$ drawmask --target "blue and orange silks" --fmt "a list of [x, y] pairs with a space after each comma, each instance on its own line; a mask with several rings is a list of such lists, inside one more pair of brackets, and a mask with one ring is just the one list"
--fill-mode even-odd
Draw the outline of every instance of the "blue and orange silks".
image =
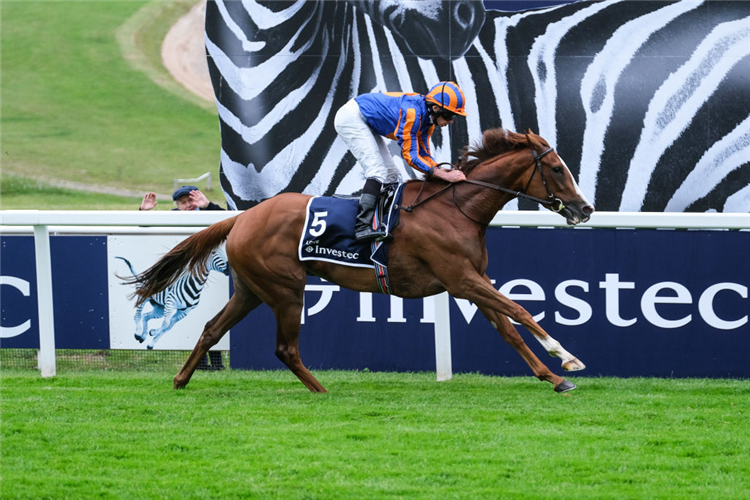
[[368, 125], [379, 134], [390, 139], [397, 140], [404, 160], [412, 167], [424, 173], [428, 172], [438, 164], [432, 157], [429, 142], [435, 126], [430, 117], [424, 96], [416, 93], [408, 93], [390, 92], [388, 93], [372, 93], [360, 95], [355, 99]]

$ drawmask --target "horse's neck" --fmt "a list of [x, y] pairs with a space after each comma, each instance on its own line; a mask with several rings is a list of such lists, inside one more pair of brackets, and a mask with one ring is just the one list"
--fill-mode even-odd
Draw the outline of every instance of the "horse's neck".
[[[516, 155], [511, 155], [507, 157], [496, 160], [497, 164], [493, 164], [493, 160], [489, 160], [485, 165], [478, 165], [467, 178], [490, 184], [517, 192], [523, 190], [523, 181], [528, 169], [514, 166], [523, 164], [513, 160]], [[491, 188], [465, 183], [469, 188], [461, 189], [462, 193], [457, 194], [457, 202], [477, 216], [477, 220], [488, 221], [510, 201], [514, 198], [512, 194], [501, 192]]]

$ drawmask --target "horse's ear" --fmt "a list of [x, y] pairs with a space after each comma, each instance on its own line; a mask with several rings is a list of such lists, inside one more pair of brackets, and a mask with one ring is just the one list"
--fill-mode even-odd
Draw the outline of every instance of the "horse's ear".
[[530, 147], [535, 148], [539, 146], [538, 136], [530, 129], [528, 129], [525, 135], [528, 143]]

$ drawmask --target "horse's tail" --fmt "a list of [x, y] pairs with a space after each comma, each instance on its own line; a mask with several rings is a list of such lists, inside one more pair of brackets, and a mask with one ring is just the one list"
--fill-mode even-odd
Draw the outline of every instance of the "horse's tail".
[[171, 285], [187, 270], [195, 276], [206, 274], [207, 261], [212, 251], [224, 241], [235, 224], [238, 216], [236, 216], [214, 224], [182, 241], [147, 270], [130, 278], [124, 278], [125, 283], [137, 285], [133, 295], [136, 299], [136, 307], [140, 306], [150, 297], [162, 291]]

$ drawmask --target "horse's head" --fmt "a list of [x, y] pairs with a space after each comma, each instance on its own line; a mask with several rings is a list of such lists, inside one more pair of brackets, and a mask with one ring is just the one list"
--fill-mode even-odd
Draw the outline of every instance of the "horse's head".
[[[502, 129], [493, 129], [484, 132], [482, 144], [467, 148], [463, 155], [460, 167], [470, 180], [478, 181], [487, 187], [491, 187], [514, 196], [522, 196], [533, 199], [541, 203], [550, 210], [560, 213], [570, 225], [588, 221], [594, 209], [582, 193], [565, 163], [556, 152], [544, 139], [530, 131], [524, 135]], [[507, 196], [502, 204], [508, 200]]]
[[566, 164], [554, 149], [541, 137], [530, 131], [526, 135], [534, 163], [534, 169], [530, 175], [527, 186], [524, 192], [528, 195], [547, 200], [552, 203], [545, 205], [548, 209], [560, 213], [571, 226], [582, 222], [587, 222], [594, 211], [594, 207], [585, 197], [578, 186]]

